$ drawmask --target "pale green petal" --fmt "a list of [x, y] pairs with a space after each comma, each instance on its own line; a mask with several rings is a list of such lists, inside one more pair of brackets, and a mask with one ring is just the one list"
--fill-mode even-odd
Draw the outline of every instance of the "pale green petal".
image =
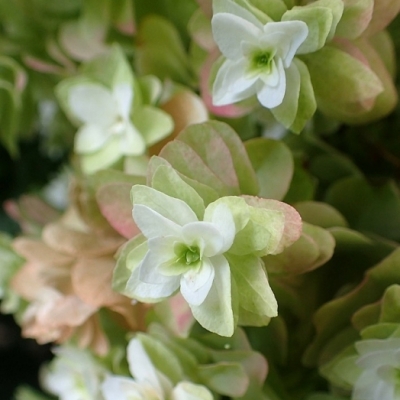
[[91, 124], [85, 124], [80, 128], [76, 134], [75, 139], [75, 144], [74, 148], [76, 152], [81, 154], [90, 153], [94, 152], [98, 150], [110, 139], [110, 135], [107, 129], [99, 125]]
[[69, 91], [68, 105], [73, 115], [83, 123], [90, 123], [108, 128], [115, 120], [118, 113], [117, 105], [114, 100], [110, 91], [101, 85], [93, 83], [84, 83], [71, 87]]
[[212, 27], [214, 39], [220, 50], [225, 57], [234, 61], [243, 56], [241, 46], [241, 42], [257, 43], [258, 39], [262, 33], [261, 29], [252, 23], [244, 19], [233, 14], [225, 13], [217, 13], [212, 19]]
[[168, 136], [172, 131], [174, 127], [174, 122], [171, 116], [162, 110], [149, 106], [142, 106], [133, 116], [133, 122], [143, 138], [147, 146], [150, 146], [158, 142]]
[[139, 204], [134, 204], [133, 211], [133, 217], [137, 225], [144, 235], [149, 239], [165, 236], [169, 236], [180, 237], [182, 229], [178, 224], [155, 211], [151, 208], [145, 205]]
[[183, 201], [165, 194], [152, 188], [142, 185], [136, 185], [132, 187], [131, 193], [131, 197], [133, 204], [141, 204], [146, 206], [177, 224], [182, 226], [188, 223], [197, 221], [198, 220], [192, 209]]
[[208, 295], [204, 301], [200, 306], [195, 306], [191, 305], [191, 309], [195, 318], [204, 328], [221, 336], [233, 336], [235, 324], [232, 307], [231, 288], [231, 275], [229, 265], [225, 257], [223, 256], [217, 256], [212, 258], [212, 262], [215, 270], [215, 275], [213, 284]]
[[211, 218], [211, 222], [217, 227], [222, 236], [224, 241], [223, 246], [220, 251], [221, 254], [229, 250], [233, 243], [236, 232], [235, 221], [234, 221], [232, 213], [229, 208], [226, 204], [221, 203], [216, 205], [216, 207], [212, 209], [212, 212], [207, 217]]
[[171, 394], [171, 400], [213, 400], [213, 397], [210, 391], [206, 387], [188, 382], [181, 382], [174, 388]]
[[232, 274], [237, 285], [240, 306], [249, 311], [267, 317], [273, 317], [277, 316], [278, 304], [269, 284], [267, 276], [260, 258], [252, 256], [244, 256], [242, 257], [229, 255], [229, 261], [231, 268]]
[[[235, 234], [241, 230], [245, 227], [248, 222], [250, 217], [250, 213], [249, 208], [246, 202], [243, 198], [234, 196], [225, 196], [209, 204], [206, 209], [204, 215], [204, 221], [209, 221], [213, 222], [214, 215], [215, 211], [220, 204], [226, 205], [230, 211], [235, 225]], [[222, 226], [221, 221], [216, 223]]]
[[180, 286], [181, 293], [190, 306], [199, 306], [202, 304], [209, 293], [214, 280], [215, 274], [214, 267], [210, 259], [204, 258], [199, 265], [201, 265], [199, 270], [194, 269], [194, 268], [183, 274], [181, 278], [181, 288]]

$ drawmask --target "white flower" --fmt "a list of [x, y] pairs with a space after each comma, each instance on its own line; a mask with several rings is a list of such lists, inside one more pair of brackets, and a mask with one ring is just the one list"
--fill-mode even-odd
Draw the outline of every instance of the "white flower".
[[88, 351], [68, 345], [58, 347], [54, 350], [55, 358], [51, 361], [50, 365], [41, 370], [41, 379], [43, 387], [51, 393], [55, 395], [61, 400], [91, 400], [96, 399], [101, 400], [100, 386], [102, 381], [107, 373], [106, 369], [97, 362]]
[[98, 151], [108, 145], [112, 145], [115, 160], [124, 155], [140, 155], [144, 153], [146, 146], [144, 139], [132, 123], [130, 119], [130, 113], [133, 97], [133, 89], [131, 85], [127, 84], [118, 84], [111, 90], [99, 84], [88, 82], [73, 86], [70, 90], [68, 99], [69, 107], [74, 117], [82, 123], [82, 127], [78, 130], [75, 141], [75, 149], [77, 153], [84, 154], [90, 154]]
[[135, 204], [133, 211], [133, 216], [137, 225], [148, 240], [148, 250], [143, 260], [137, 268], [138, 276], [134, 275], [131, 279], [136, 285], [134, 292], [137, 297], [149, 300], [153, 299], [157, 300], [172, 295], [179, 287], [183, 296], [190, 306], [198, 306], [202, 304], [208, 295], [215, 280], [230, 274], [228, 261], [223, 255], [232, 245], [236, 232], [232, 214], [228, 206], [219, 203], [212, 212], [205, 211], [205, 221], [199, 221], [195, 214], [189, 206], [181, 200], [173, 199], [170, 204], [176, 204], [179, 215], [173, 220], [167, 218], [156, 211], [142, 204]]
[[400, 398], [400, 338], [390, 338], [382, 340], [378, 339], [363, 340], [355, 344], [357, 350], [360, 356], [355, 363], [361, 368], [362, 372], [355, 383], [353, 389], [352, 400], [391, 400]]
[[259, 101], [265, 108], [273, 108], [278, 106], [282, 103], [286, 90], [286, 69], [290, 68], [293, 59], [298, 49], [308, 36], [308, 28], [306, 23], [302, 21], [269, 22], [264, 25], [251, 15], [247, 15], [245, 11], [239, 12], [240, 6], [234, 11], [242, 15], [221, 12], [213, 15], [212, 24], [214, 38], [221, 52], [226, 59], [218, 70], [213, 87], [213, 104], [219, 106], [230, 104], [243, 100], [256, 94]]
[[130, 341], [127, 351], [127, 355], [130, 372], [135, 379], [119, 376], [108, 376], [102, 384], [102, 392], [105, 400], [206, 400], [212, 400], [212, 395], [205, 387], [184, 381], [174, 387], [168, 378], [156, 369], [139, 339], [135, 338]]

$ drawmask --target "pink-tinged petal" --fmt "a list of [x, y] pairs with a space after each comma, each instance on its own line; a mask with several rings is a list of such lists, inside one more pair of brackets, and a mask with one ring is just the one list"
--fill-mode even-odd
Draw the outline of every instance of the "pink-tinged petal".
[[193, 268], [187, 272], [182, 275], [180, 283], [180, 288], [182, 295], [188, 303], [192, 306], [198, 306], [202, 304], [207, 296], [209, 292], [213, 282], [215, 274], [214, 267], [210, 259], [208, 258], [203, 258], [201, 265], [199, 269]]
[[219, 51], [214, 51], [209, 55], [200, 71], [200, 89], [202, 98], [208, 110], [212, 113], [219, 116], [228, 117], [240, 117], [249, 113], [252, 107], [244, 106], [238, 106], [229, 104], [224, 106], [215, 106], [212, 101], [212, 97], [209, 84], [210, 75], [212, 66], [219, 56]]
[[373, 11], [372, 18], [364, 34], [368, 36], [372, 36], [373, 34], [377, 33], [386, 28], [395, 17], [399, 14], [400, 10], [400, 2], [397, 0], [374, 0], [374, 7]]
[[185, 225], [182, 229], [182, 237], [185, 243], [189, 246], [197, 245], [200, 250], [201, 256], [209, 257], [221, 253], [224, 243], [224, 238], [218, 230], [216, 226], [211, 223], [202, 221], [200, 222], [195, 222]]
[[243, 100], [249, 97], [253, 94], [255, 94], [255, 84], [258, 78], [256, 74], [249, 75], [247, 71], [248, 67], [248, 60], [243, 58], [236, 61], [226, 60], [221, 66], [217, 73], [213, 87], [213, 104], [218, 106], [230, 104]]
[[243, 56], [240, 44], [243, 42], [255, 43], [262, 33], [262, 31], [252, 23], [238, 16], [228, 13], [218, 13], [212, 17], [212, 27], [214, 39], [223, 55], [227, 58], [235, 61]]
[[286, 90], [286, 75], [282, 63], [280, 59], [278, 59], [276, 65], [276, 69], [273, 70], [273, 75], [269, 76], [261, 75], [260, 78], [261, 78], [257, 83], [258, 86], [257, 91], [257, 97], [260, 102], [264, 107], [268, 108], [272, 108], [276, 107], [281, 104], [284, 98]]
[[83, 123], [97, 125], [106, 128], [112, 125], [118, 113], [117, 105], [110, 91], [106, 88], [98, 84], [92, 83], [88, 83], [84, 84], [80, 84], [72, 87], [69, 94], [68, 103], [74, 116]]
[[91, 153], [96, 151], [103, 147], [106, 142], [110, 139], [110, 132], [104, 127], [99, 125], [91, 124], [85, 124], [80, 128], [76, 134], [75, 139], [75, 151], [80, 154]]
[[274, 48], [277, 49], [277, 56], [283, 60], [283, 64], [285, 68], [289, 67], [298, 49], [307, 37], [308, 33], [308, 28], [306, 23], [302, 21], [282, 21], [278, 22], [273, 22], [267, 23], [264, 27], [264, 32], [263, 39], [267, 40], [269, 43], [274, 44]]
[[134, 93], [132, 86], [127, 83], [118, 84], [113, 88], [112, 95], [117, 105], [118, 111], [121, 116], [126, 120], [129, 118], [130, 111]]
[[[222, 236], [223, 240], [223, 244], [219, 252], [221, 254], [227, 251], [231, 247], [235, 237], [236, 232], [235, 223], [231, 212], [228, 206], [224, 204], [219, 204], [214, 210], [211, 216], [210, 221], [218, 230]], [[216, 255], [217, 253], [211, 254]]]
[[130, 191], [133, 185], [125, 183], [112, 183], [101, 186], [96, 194], [96, 199], [102, 214], [113, 228], [120, 234], [126, 238], [132, 238], [141, 232], [132, 218], [132, 205], [130, 199]]
[[150, 208], [144, 205], [140, 204], [135, 204], [133, 208], [133, 217], [137, 225], [143, 234], [146, 238], [151, 239], [164, 236], [169, 236], [180, 237], [182, 228], [181, 226], [167, 218]]
[[283, 234], [281, 240], [276, 249], [272, 254], [277, 254], [283, 251], [284, 248], [289, 246], [300, 238], [302, 230], [302, 220], [300, 215], [294, 208], [287, 204], [276, 200], [260, 198], [259, 197], [243, 195], [245, 196], [242, 196], [245, 200], [250, 206], [283, 212], [285, 218], [284, 229]]
[[71, 275], [71, 279], [74, 293], [86, 303], [95, 307], [102, 307], [111, 305], [122, 301], [124, 297], [112, 290], [112, 277], [115, 266], [115, 260], [111, 257], [97, 258], [80, 258], [76, 264], [72, 266]]

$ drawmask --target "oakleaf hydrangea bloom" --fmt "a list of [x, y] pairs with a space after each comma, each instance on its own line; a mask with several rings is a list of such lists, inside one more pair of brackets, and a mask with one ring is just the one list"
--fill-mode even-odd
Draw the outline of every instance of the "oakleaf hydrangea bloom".
[[203, 386], [194, 384], [187, 381], [180, 382], [174, 387], [171, 381], [166, 376], [156, 369], [148, 355], [142, 343], [137, 337], [130, 341], [127, 351], [127, 357], [131, 374], [135, 379], [119, 376], [108, 376], [102, 384], [102, 392], [105, 400], [131, 400], [129, 399], [141, 400], [212, 400], [213, 397], [209, 390]]
[[255, 94], [262, 105], [267, 108], [273, 108], [279, 106], [283, 101], [286, 90], [286, 70], [291, 67], [292, 61], [297, 50], [307, 37], [308, 33], [308, 28], [306, 23], [302, 21], [269, 22], [264, 25], [255, 18], [250, 20], [230, 13], [217, 13], [212, 20], [213, 33], [216, 43], [226, 59], [218, 70], [213, 87], [213, 101], [215, 105], [223, 106], [243, 100]]

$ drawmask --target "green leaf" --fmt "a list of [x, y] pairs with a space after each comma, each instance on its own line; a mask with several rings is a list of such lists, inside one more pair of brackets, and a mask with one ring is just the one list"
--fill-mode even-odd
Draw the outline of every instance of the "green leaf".
[[257, 176], [260, 188], [258, 195], [261, 197], [270, 198], [278, 200], [282, 200], [288, 190], [293, 174], [294, 166], [292, 154], [286, 145], [282, 142], [265, 138], [258, 138], [246, 141], [245, 146], [249, 157]]

